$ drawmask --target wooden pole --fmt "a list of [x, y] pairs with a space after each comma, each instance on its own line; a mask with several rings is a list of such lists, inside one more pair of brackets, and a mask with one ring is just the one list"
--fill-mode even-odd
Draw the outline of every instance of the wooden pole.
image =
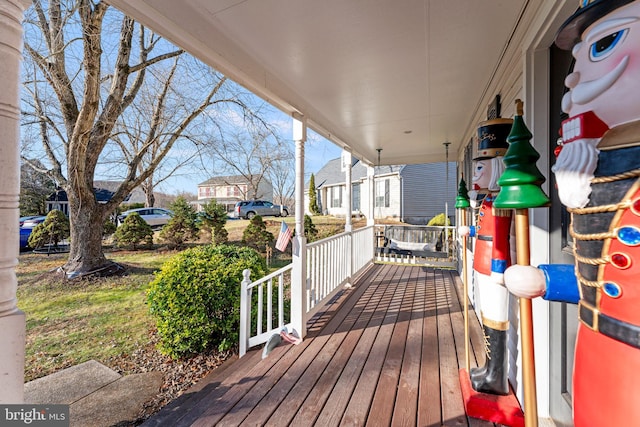
[[[465, 345], [465, 366], [468, 376], [470, 369], [470, 356], [469, 349], [470, 345], [469, 332], [468, 295], [467, 262], [467, 236], [462, 236], [462, 248], [463, 272], [462, 276], [463, 284], [464, 318], [464, 331], [465, 335], [464, 339]], [[455, 207], [459, 213], [459, 219], [458, 223], [460, 227], [466, 227], [466, 208], [470, 208], [470, 204], [467, 187], [463, 175], [461, 177], [458, 188]]]
[[[527, 298], [519, 298], [520, 327], [521, 335], [523, 374], [525, 427], [538, 427], [536, 382], [533, 331], [532, 300]], [[517, 264], [522, 265], [530, 265], [529, 220], [528, 209], [516, 209], [516, 216], [515, 220], [516, 228]]]
[[[462, 247], [463, 273], [462, 277], [463, 283], [464, 318], [465, 360], [465, 365], [467, 372], [470, 372], [470, 353], [469, 344], [470, 340], [469, 333], [468, 286], [467, 269], [467, 236], [462, 236]], [[465, 212], [462, 208], [460, 211], [461, 217], [460, 222], [461, 226], [466, 226], [466, 216]]]

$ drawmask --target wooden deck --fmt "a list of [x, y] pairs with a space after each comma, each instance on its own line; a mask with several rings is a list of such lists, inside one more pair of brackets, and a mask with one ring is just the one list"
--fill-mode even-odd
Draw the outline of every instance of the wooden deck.
[[[299, 345], [280, 345], [264, 360], [260, 360], [261, 350], [255, 350], [204, 381], [197, 389], [166, 407], [143, 425], [198, 426], [288, 426], [366, 426], [404, 425], [409, 426], [492, 426], [494, 424], [466, 417], [462, 401], [458, 377], [459, 368], [464, 367], [464, 328], [460, 280], [456, 272], [413, 266], [391, 265], [374, 265], [357, 280], [354, 286], [335, 299], [325, 312], [310, 321], [307, 338]], [[472, 343], [471, 358], [474, 367], [477, 354], [483, 363], [481, 328], [473, 315], [471, 331]]]

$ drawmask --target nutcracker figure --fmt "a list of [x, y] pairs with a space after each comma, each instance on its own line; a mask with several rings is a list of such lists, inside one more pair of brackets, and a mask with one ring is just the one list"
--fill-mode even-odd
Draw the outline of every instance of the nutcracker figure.
[[583, 0], [578, 11], [563, 24], [556, 37], [558, 47], [571, 50], [575, 60], [574, 68], [564, 81], [569, 90], [562, 99], [562, 109], [570, 116], [563, 124], [561, 145], [553, 171], [556, 177], [560, 199], [571, 214], [570, 232], [574, 240], [575, 265], [511, 266], [505, 273], [505, 282], [510, 291], [521, 297], [543, 296], [549, 300], [578, 303], [579, 324], [575, 352], [573, 382], [574, 426], [625, 426], [640, 425], [640, 189], [640, 21], [640, 1], [618, 0]]
[[513, 120], [498, 118], [481, 123], [478, 129], [478, 155], [474, 158], [475, 168], [472, 182], [473, 190], [470, 195], [473, 200], [480, 203], [475, 226], [460, 228], [460, 235], [475, 237], [473, 269], [476, 282], [479, 288], [482, 323], [485, 336], [485, 366], [470, 369], [470, 378], [473, 389], [480, 392], [503, 395], [509, 394], [507, 361], [508, 301], [508, 293], [503, 281], [503, 274], [510, 261], [510, 249], [511, 210], [497, 209], [492, 206], [499, 189], [497, 182], [504, 169], [502, 159], [508, 148], [507, 139]]

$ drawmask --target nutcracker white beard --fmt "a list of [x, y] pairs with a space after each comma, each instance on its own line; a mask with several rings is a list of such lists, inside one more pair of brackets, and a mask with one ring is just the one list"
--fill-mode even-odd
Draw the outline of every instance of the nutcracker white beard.
[[559, 197], [562, 203], [569, 208], [581, 208], [587, 205], [591, 191], [591, 184], [597, 164], [599, 152], [596, 146], [600, 139], [595, 137], [594, 139], [580, 139], [564, 145], [552, 170], [555, 175], [558, 188]]

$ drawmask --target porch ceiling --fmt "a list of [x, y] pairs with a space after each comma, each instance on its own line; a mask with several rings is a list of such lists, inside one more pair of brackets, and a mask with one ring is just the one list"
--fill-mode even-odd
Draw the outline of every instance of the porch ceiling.
[[529, 0], [294, 0], [107, 0], [115, 6], [286, 112], [304, 114], [311, 128], [340, 145], [350, 147], [356, 157], [374, 165], [377, 161], [377, 149], [382, 147], [381, 164], [395, 164], [445, 161], [444, 141], [451, 142], [450, 153], [457, 152], [475, 127], [474, 112], [485, 108], [494, 95], [485, 93], [520, 17]]

